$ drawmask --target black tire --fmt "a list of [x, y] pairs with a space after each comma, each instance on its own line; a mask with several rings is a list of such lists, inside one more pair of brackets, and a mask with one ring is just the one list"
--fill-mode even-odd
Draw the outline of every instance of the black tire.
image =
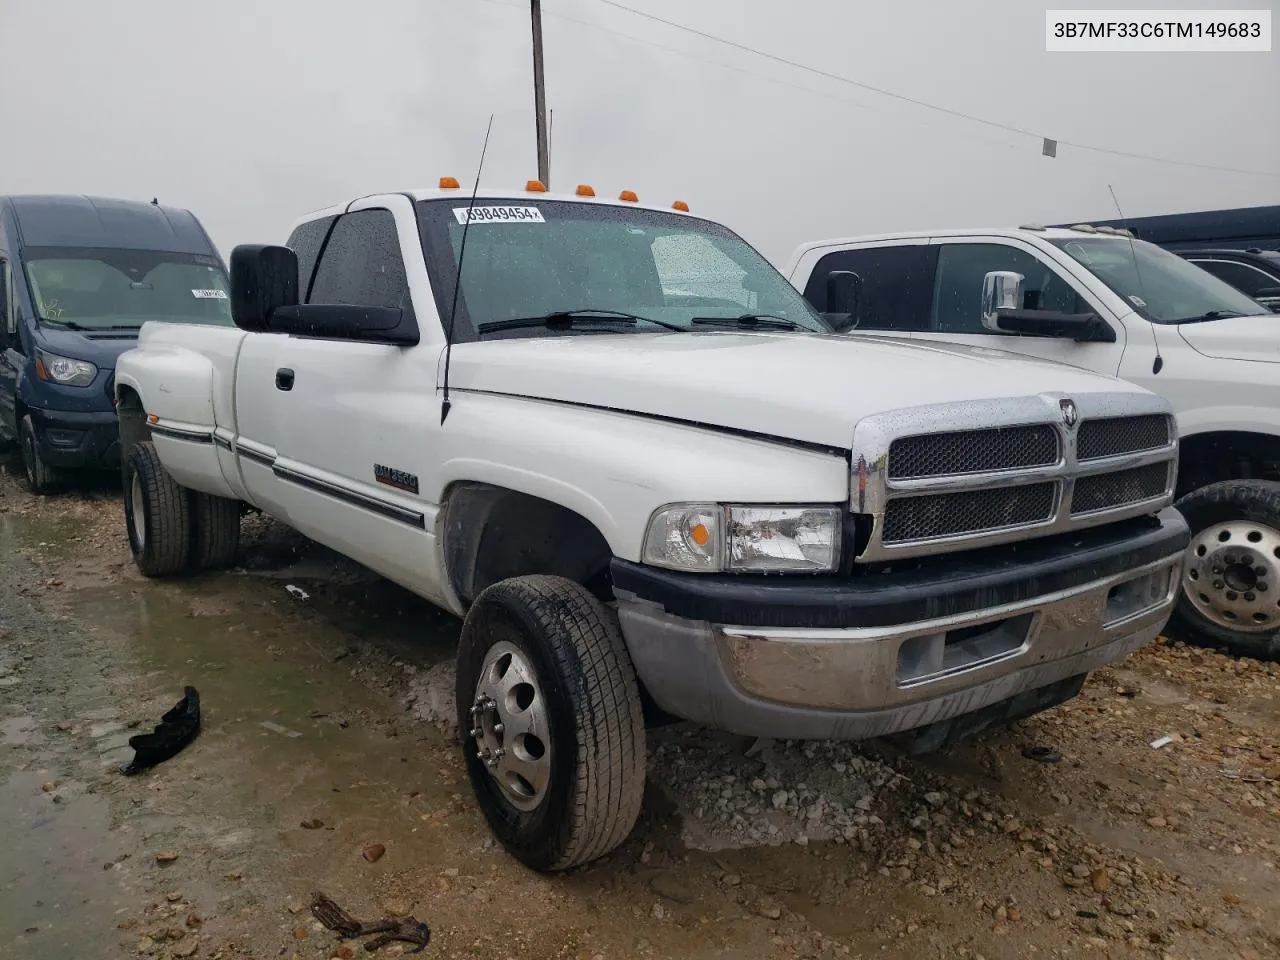
[[192, 571], [219, 570], [229, 567], [233, 562], [239, 547], [240, 527], [240, 501], [221, 497], [193, 490], [190, 495], [191, 525], [191, 553], [188, 564]]
[[132, 556], [139, 570], [149, 578], [179, 573], [187, 566], [192, 544], [189, 491], [174, 481], [164, 468], [150, 440], [131, 445], [125, 456], [123, 467], [123, 486], [126, 527]]
[[[1270, 530], [1280, 537], [1280, 482], [1257, 480], [1235, 480], [1216, 483], [1192, 491], [1175, 504], [1190, 525], [1192, 539], [1178, 601], [1166, 631], [1169, 637], [1199, 646], [1223, 649], [1231, 654], [1271, 661], [1280, 660], [1280, 548], [1272, 543]], [[1211, 547], [1196, 542], [1199, 535], [1225, 522], [1242, 524], [1244, 535], [1222, 541], [1210, 534], [1209, 541], [1248, 550], [1255, 564], [1251, 591], [1237, 582], [1232, 594], [1233, 583], [1214, 579], [1212, 568], [1201, 569], [1199, 564], [1211, 562], [1198, 552]], [[1228, 598], [1247, 600], [1251, 596], [1258, 607], [1265, 603], [1265, 610], [1256, 614], [1260, 621], [1237, 614], [1242, 627], [1235, 629], [1212, 618], [1203, 611], [1218, 609], [1219, 621], [1226, 618], [1221, 609], [1230, 609]], [[1211, 602], [1197, 604], [1190, 594], [1191, 588]], [[1239, 564], [1247, 570], [1253, 564]], [[1250, 542], [1256, 534], [1257, 543]]]
[[[560, 577], [538, 575], [507, 579], [485, 589], [471, 607], [464, 623], [458, 655], [456, 693], [460, 732], [468, 773], [480, 806], [492, 831], [512, 855], [536, 871], [560, 871], [598, 859], [626, 841], [639, 815], [644, 788], [646, 755], [641, 700], [634, 669], [613, 612], [578, 584]], [[545, 704], [550, 746], [550, 778], [536, 807], [522, 810], [512, 802], [478, 755], [478, 745], [469, 732], [475, 719], [470, 712], [487, 655], [500, 642], [516, 647], [532, 667]]]
[[23, 416], [19, 430], [19, 444], [26, 485], [32, 494], [43, 495], [55, 492], [61, 488], [65, 479], [61, 471], [48, 465], [41, 456], [37, 430], [30, 416]]

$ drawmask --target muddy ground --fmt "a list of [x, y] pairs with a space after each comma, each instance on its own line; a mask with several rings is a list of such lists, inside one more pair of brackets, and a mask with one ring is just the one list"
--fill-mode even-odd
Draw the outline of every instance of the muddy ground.
[[[109, 481], [46, 499], [26, 495], [3, 460], [0, 491], [0, 957], [327, 958], [400, 954], [406, 943], [370, 955], [315, 923], [306, 903], [320, 889], [361, 920], [408, 913], [431, 924], [427, 957], [510, 958], [976, 958], [1079, 957], [1268, 958], [1280, 955], [1280, 668], [1161, 642], [1094, 676], [1076, 701], [927, 760], [901, 758], [887, 745], [755, 743], [676, 725], [651, 735], [649, 791], [641, 821], [623, 849], [569, 876], [541, 877], [521, 868], [490, 840], [447, 729], [451, 651], [459, 623], [392, 585], [260, 518], [248, 518], [237, 570], [161, 583], [143, 580], [129, 563], [119, 500]], [[204, 732], [180, 756], [138, 777], [121, 776], [129, 735], [150, 728], [191, 683], [203, 696]]]

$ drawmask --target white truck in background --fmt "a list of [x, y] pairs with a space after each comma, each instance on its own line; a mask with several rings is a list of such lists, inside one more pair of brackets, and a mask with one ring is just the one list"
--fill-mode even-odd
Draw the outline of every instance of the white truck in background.
[[749, 736], [864, 739], [909, 731], [918, 750], [1073, 698], [1087, 675], [1155, 638], [1171, 612], [1188, 532], [1172, 501], [1178, 442], [1169, 403], [1114, 377], [964, 349], [840, 338], [761, 255], [724, 226], [676, 209], [642, 206], [626, 191], [616, 201], [541, 191], [481, 192], [473, 203], [447, 178], [439, 188], [368, 196], [301, 218], [284, 246], [237, 246], [230, 259], [234, 328], [148, 324], [116, 369], [128, 538], [138, 567], [151, 577], [226, 566], [235, 557], [241, 503], [255, 507], [464, 619], [457, 659], [457, 708], [469, 779], [490, 826], [511, 853], [537, 870], [561, 870], [607, 854], [631, 833], [644, 791], [646, 718], [678, 717]]
[[1185, 259], [1114, 229], [1081, 225], [1072, 229], [1038, 227], [923, 231], [810, 242], [796, 250], [783, 272], [817, 309], [858, 340], [904, 339], [925, 345], [954, 344], [1045, 359], [1123, 378], [1165, 396], [1176, 412], [1181, 443], [1176, 504], [1193, 530], [1178, 606], [1168, 626], [1172, 637], [1265, 659], [1280, 659], [1280, 325], [1267, 308]]

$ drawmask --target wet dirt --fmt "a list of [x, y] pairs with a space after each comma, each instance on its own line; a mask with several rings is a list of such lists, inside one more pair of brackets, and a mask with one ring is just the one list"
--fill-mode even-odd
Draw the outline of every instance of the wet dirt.
[[[523, 869], [494, 844], [472, 799], [456, 743], [448, 734], [455, 619], [262, 517], [246, 518], [239, 566], [232, 572], [155, 582], [139, 577], [128, 558], [118, 497], [108, 483], [37, 499], [0, 474], [0, 810], [0, 957], [326, 957], [366, 955], [314, 922], [305, 905], [318, 888], [362, 920], [410, 912], [433, 928], [425, 956], [492, 958], [769, 957], [995, 958], [1117, 956], [1259, 958], [1280, 955], [1280, 672], [1273, 666], [1158, 644], [1093, 677], [1076, 701], [932, 758], [907, 760], [885, 745], [756, 743], [679, 725], [651, 733], [650, 787], [641, 821], [627, 843], [607, 859], [565, 876], [543, 877]], [[133, 778], [118, 771], [132, 756], [126, 738], [151, 728], [191, 683], [202, 693], [203, 731], [178, 757]], [[1052, 745], [1062, 760], [1043, 764], [1022, 755], [1028, 744]], [[1149, 743], [1170, 733], [1179, 739], [1155, 750]]]

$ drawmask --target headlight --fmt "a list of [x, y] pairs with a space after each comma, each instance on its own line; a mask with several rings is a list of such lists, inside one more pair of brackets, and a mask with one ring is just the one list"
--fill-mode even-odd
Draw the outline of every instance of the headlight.
[[646, 564], [687, 572], [832, 572], [839, 564], [841, 536], [841, 509], [823, 506], [758, 506], [703, 504], [675, 504], [660, 509], [650, 521], [641, 558]]
[[37, 355], [38, 362], [37, 373], [40, 379], [49, 380], [65, 385], [76, 386], [88, 386], [94, 381], [98, 369], [92, 364], [84, 361], [67, 358], [51, 354], [40, 350]]

